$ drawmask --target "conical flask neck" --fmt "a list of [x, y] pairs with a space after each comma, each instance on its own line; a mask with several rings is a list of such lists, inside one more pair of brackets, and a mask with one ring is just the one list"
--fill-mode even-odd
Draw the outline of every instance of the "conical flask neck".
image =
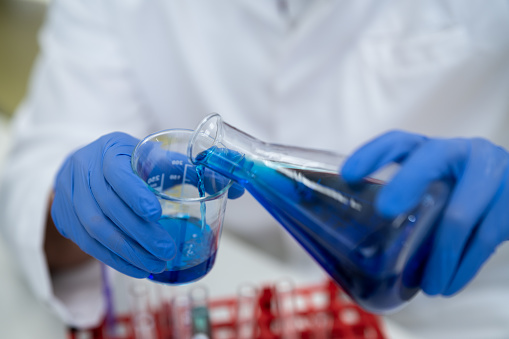
[[192, 162], [197, 165], [204, 165], [230, 178], [240, 182], [244, 181], [245, 172], [250, 167], [246, 165], [246, 157], [251, 159], [260, 157], [256, 155], [257, 152], [266, 153], [265, 149], [267, 145], [261, 141], [243, 132], [223, 121], [219, 114], [211, 114], [204, 119], [197, 127], [191, 140], [188, 149], [188, 154]]
[[264, 148], [264, 143], [257, 139], [234, 127], [223, 121], [219, 114], [211, 114], [204, 119], [197, 127], [189, 145], [188, 154], [191, 160], [195, 163], [202, 153], [213, 148], [224, 148], [232, 150], [244, 155], [253, 153]]

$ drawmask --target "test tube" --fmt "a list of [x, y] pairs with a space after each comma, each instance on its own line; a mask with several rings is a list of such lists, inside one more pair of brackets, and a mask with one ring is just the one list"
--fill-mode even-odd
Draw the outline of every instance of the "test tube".
[[173, 338], [184, 339], [191, 339], [191, 310], [190, 299], [188, 294], [179, 293], [174, 297], [173, 304], [172, 316], [173, 334]]
[[326, 312], [318, 311], [312, 318], [312, 327], [313, 339], [328, 339], [331, 337], [332, 325], [332, 320]]
[[157, 332], [155, 320], [150, 308], [150, 292], [148, 286], [142, 281], [138, 282], [133, 282], [130, 286], [129, 290], [130, 298], [131, 314], [133, 333], [135, 339], [157, 339]]
[[212, 336], [212, 330], [209, 311], [208, 302], [208, 289], [203, 286], [198, 286], [193, 288], [189, 291], [189, 295], [191, 303], [191, 318], [193, 339], [210, 339]]
[[175, 287], [162, 284], [155, 284], [155, 288], [157, 301], [158, 305], [157, 319], [157, 327], [159, 328], [159, 332], [162, 338], [163, 339], [171, 338], [172, 324], [172, 312]]
[[[122, 304], [118, 302], [118, 296], [115, 298], [115, 293], [119, 286], [119, 281], [114, 279], [116, 278], [106, 265], [101, 263], [101, 273], [103, 288], [103, 294], [106, 306], [106, 310], [104, 324], [100, 330], [100, 338], [105, 339], [124, 339], [133, 338], [130, 334], [130, 325], [122, 319], [120, 321], [117, 317], [117, 307], [122, 308]], [[94, 335], [93, 338], [98, 337]]]
[[251, 284], [241, 284], [237, 291], [237, 314], [236, 325], [237, 339], [254, 339], [257, 321], [256, 317], [258, 292], [256, 287]]
[[294, 296], [295, 289], [294, 285], [292, 281], [288, 279], [283, 279], [275, 283], [276, 300], [280, 323], [281, 333], [281, 339], [297, 339], [297, 332], [295, 324], [295, 317], [296, 313], [295, 306], [295, 294]]

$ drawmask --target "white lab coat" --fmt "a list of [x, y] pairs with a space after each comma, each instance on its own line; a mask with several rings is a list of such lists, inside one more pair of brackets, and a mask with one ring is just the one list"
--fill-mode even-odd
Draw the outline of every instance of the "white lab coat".
[[[59, 292], [57, 277], [52, 283], [45, 262], [42, 249], [47, 200], [57, 170], [67, 154], [108, 132], [120, 130], [141, 138], [154, 131], [174, 127], [193, 128], [208, 112], [219, 112], [229, 123], [265, 141], [332, 150], [347, 154], [367, 140], [389, 129], [403, 129], [435, 136], [483, 136], [509, 149], [509, 2], [505, 0], [434, 1], [376, 0], [317, 0], [311, 1], [239, 0], [192, 1], [186, 0], [55, 0], [50, 7], [48, 20], [40, 37], [41, 49], [27, 99], [20, 108], [13, 126], [12, 150], [7, 161], [2, 181], [0, 200], [2, 230], [18, 257], [35, 292], [54, 307], [64, 320], [84, 327], [98, 321], [103, 305], [100, 300], [86, 312], [80, 309], [80, 293]], [[424, 338], [509, 338], [509, 250], [504, 245], [465, 291], [450, 299], [418, 297], [392, 318]], [[229, 204], [226, 223], [229, 227], [263, 244], [279, 228], [262, 208], [244, 199]], [[288, 250], [298, 252], [289, 237], [284, 237]], [[90, 293], [100, 285], [89, 284]]]

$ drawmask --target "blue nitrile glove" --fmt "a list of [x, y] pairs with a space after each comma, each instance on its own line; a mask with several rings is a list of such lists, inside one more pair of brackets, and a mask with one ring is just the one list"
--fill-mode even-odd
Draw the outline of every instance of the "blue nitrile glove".
[[[171, 237], [157, 222], [162, 213], [160, 205], [155, 195], [139, 177], [135, 175], [131, 167], [131, 155], [139, 140], [121, 132], [116, 132], [104, 136], [77, 151], [67, 158], [57, 175], [54, 191], [54, 198], [51, 210], [52, 219], [60, 233], [74, 242], [85, 252], [126, 275], [139, 278], [147, 277], [151, 273], [158, 273], [164, 270], [166, 262], [175, 255], [175, 244]], [[176, 174], [180, 168], [175, 167]]]
[[421, 285], [424, 292], [430, 295], [452, 295], [464, 287], [475, 275], [499, 244], [509, 239], [509, 155], [506, 150], [484, 139], [474, 138], [437, 139], [400, 131], [393, 131], [379, 137], [362, 147], [349, 158], [342, 169], [342, 174], [346, 181], [353, 183], [391, 162], [401, 163], [401, 168], [387, 185], [381, 190], [376, 202], [377, 209], [382, 215], [393, 217], [408, 210], [416, 205], [431, 182], [435, 180], [444, 180], [452, 185], [451, 195], [437, 228], [432, 248], [425, 269]]

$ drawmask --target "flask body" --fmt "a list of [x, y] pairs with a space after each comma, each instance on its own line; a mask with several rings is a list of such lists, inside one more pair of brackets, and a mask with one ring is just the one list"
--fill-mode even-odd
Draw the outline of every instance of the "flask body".
[[[363, 308], [373, 313], [385, 313], [397, 310], [409, 301], [419, 290], [420, 274], [428, 252], [434, 223], [444, 205], [447, 193], [446, 185], [438, 182], [432, 185], [419, 204], [412, 211], [392, 219], [386, 219], [377, 214], [373, 204], [377, 194], [384, 182], [376, 178], [367, 178], [361, 183], [351, 186], [342, 179], [338, 171], [345, 157], [330, 152], [263, 143], [229, 126], [216, 116], [207, 118], [194, 133], [199, 139], [189, 146], [189, 154], [193, 162], [204, 165], [242, 184], [300, 244], [333, 279]], [[208, 124], [212, 127], [210, 119], [214, 125], [220, 125], [215, 134], [202, 130]]]

